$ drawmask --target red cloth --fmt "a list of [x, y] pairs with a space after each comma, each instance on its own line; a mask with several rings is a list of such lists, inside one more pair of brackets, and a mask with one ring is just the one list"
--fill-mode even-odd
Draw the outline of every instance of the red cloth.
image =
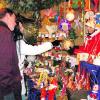
[[48, 100], [54, 100], [55, 92], [55, 90], [53, 88], [52, 90], [48, 90]]
[[80, 46], [80, 48], [79, 49], [75, 49], [75, 51], [73, 52], [78, 53], [87, 53], [91, 54], [96, 55], [100, 52], [100, 31], [98, 34], [88, 40], [86, 45]]
[[41, 99], [44, 98], [46, 98], [46, 89], [45, 88], [41, 88]]
[[99, 0], [94, 0], [94, 5], [95, 3], [94, 7], [94, 11], [97, 12], [98, 10], [99, 4]]
[[[54, 98], [57, 88], [55, 88], [51, 90], [48, 90], [48, 100], [54, 100]], [[54, 77], [50, 84], [52, 84], [56, 86], [59, 85], [57, 83], [57, 79], [55, 78]]]

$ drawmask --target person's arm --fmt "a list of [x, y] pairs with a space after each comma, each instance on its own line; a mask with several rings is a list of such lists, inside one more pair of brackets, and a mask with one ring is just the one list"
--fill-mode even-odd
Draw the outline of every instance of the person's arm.
[[39, 45], [37, 45], [33, 46], [25, 43], [24, 40], [20, 40], [20, 44], [19, 46], [19, 41], [17, 41], [17, 48], [18, 46], [17, 50], [18, 49], [20, 45], [20, 53], [24, 55], [37, 55], [47, 51], [53, 48], [53, 44], [50, 42], [45, 42]]

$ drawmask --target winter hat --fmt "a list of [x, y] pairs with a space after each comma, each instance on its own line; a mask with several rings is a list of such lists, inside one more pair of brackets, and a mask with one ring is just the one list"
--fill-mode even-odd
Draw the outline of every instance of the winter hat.
[[92, 28], [95, 28], [95, 24], [94, 20], [90, 20], [86, 22], [85, 25]]

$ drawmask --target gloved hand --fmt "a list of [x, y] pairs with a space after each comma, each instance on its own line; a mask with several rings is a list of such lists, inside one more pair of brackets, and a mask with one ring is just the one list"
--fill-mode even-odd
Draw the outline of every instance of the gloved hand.
[[60, 40], [56, 40], [52, 42], [52, 45], [55, 46], [59, 46], [60, 44]]

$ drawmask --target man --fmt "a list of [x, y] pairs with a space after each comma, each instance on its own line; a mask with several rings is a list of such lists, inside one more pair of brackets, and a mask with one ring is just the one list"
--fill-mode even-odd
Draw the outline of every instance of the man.
[[79, 49], [75, 50], [75, 53], [79, 53], [77, 54], [81, 57], [80, 60], [87, 61], [88, 60], [88, 56], [91, 55], [92, 55], [92, 58], [98, 55], [100, 51], [100, 29], [96, 29], [95, 24], [93, 20], [88, 20], [90, 21], [86, 22], [85, 26], [87, 27], [85, 28], [87, 32], [85, 35], [85, 40], [83, 46], [80, 46]]
[[[17, 18], [16, 17], [13, 11], [7, 8], [3, 8], [5, 9], [0, 9], [0, 100], [22, 100], [21, 95], [21, 77], [19, 68], [20, 66], [18, 68], [18, 58], [20, 59], [19, 61], [19, 65], [23, 62], [25, 55], [34, 55], [42, 53], [49, 50], [53, 48], [53, 46], [58, 45], [59, 45], [59, 41], [55, 41], [51, 43], [52, 42], [47, 42], [37, 46], [32, 46], [27, 44], [22, 40], [23, 38], [23, 36], [20, 31], [24, 31], [21, 23], [16, 23]], [[16, 46], [17, 43], [17, 48]], [[20, 27], [20, 30], [19, 29]], [[17, 41], [18, 40], [20, 41]]]

